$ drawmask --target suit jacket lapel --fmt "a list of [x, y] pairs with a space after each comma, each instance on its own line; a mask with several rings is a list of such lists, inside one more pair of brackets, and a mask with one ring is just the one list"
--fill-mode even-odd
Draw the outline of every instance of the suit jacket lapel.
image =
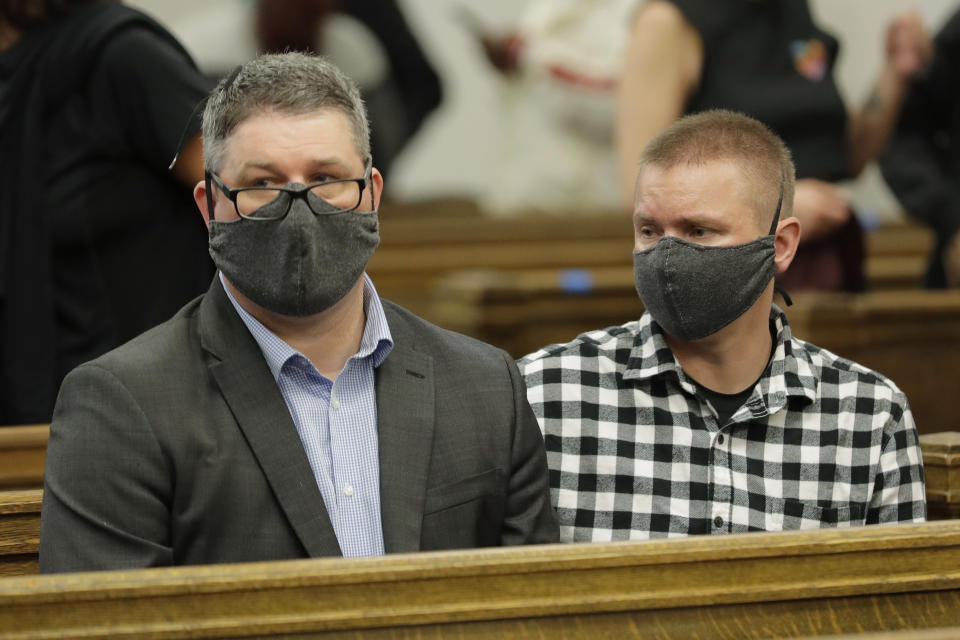
[[270, 484], [281, 507], [297, 535], [311, 557], [343, 555], [294, 423], [284, 400], [256, 342], [232, 306], [217, 276], [201, 306], [201, 340], [204, 347], [211, 355], [210, 370]]
[[434, 396], [435, 384], [432, 358], [410, 348], [412, 337], [406, 334], [402, 320], [385, 304], [385, 310], [395, 346], [376, 372], [377, 407], [378, 415], [381, 511], [385, 550], [388, 553], [419, 551], [421, 530], [434, 427]]

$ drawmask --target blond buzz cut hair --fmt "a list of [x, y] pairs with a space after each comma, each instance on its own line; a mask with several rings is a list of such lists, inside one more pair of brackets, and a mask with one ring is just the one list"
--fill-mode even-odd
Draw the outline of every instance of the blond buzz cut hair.
[[772, 221], [782, 189], [781, 219], [791, 216], [795, 184], [795, 169], [790, 151], [780, 137], [759, 121], [741, 113], [720, 109], [706, 111], [682, 117], [656, 135], [645, 147], [640, 156], [637, 182], [647, 166], [669, 169], [682, 165], [700, 166], [713, 161], [731, 161], [743, 169], [758, 225], [769, 226]]

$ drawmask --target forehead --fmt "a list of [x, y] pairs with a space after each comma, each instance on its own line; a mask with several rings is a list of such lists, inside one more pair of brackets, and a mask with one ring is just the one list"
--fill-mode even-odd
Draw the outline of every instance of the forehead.
[[349, 120], [342, 111], [332, 108], [326, 108], [306, 114], [292, 114], [269, 110], [252, 115], [239, 124], [227, 138], [224, 156], [224, 170], [245, 163], [275, 162], [280, 159], [288, 161], [319, 156], [327, 157], [351, 164], [363, 161], [355, 143]]
[[691, 165], [681, 164], [665, 168], [655, 165], [649, 165], [643, 168], [638, 181], [635, 215], [656, 218], [664, 217], [693, 216], [732, 223], [755, 219], [755, 205], [749, 178], [738, 164], [729, 160], [714, 160], [701, 164]]

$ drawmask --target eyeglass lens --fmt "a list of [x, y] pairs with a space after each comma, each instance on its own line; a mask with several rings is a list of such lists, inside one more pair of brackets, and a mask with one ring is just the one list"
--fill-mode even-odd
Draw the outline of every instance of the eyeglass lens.
[[[254, 217], [282, 217], [292, 202], [293, 196], [289, 191], [283, 189], [260, 188], [256, 189], [247, 189], [237, 192], [236, 204], [238, 212], [242, 215]], [[351, 180], [326, 183], [313, 186], [308, 192], [312, 195], [321, 199], [342, 210], [352, 210], [359, 206], [362, 195], [361, 185], [356, 181]], [[279, 198], [285, 199], [286, 206], [271, 207], [265, 211], [260, 211], [261, 215], [257, 215], [258, 211], [275, 202]], [[305, 198], [309, 206], [311, 199]]]

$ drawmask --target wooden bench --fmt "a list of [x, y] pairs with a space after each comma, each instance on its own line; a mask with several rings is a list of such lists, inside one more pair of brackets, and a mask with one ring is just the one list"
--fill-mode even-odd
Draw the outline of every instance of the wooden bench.
[[928, 508], [928, 518], [933, 519], [960, 519], [960, 432], [956, 431], [945, 432], [926, 434], [920, 437], [923, 457]]
[[[426, 287], [449, 274], [464, 270], [479, 269], [514, 272], [536, 269], [617, 268], [630, 273], [633, 233], [629, 216], [622, 214], [591, 218], [535, 216], [508, 219], [444, 218], [393, 219], [386, 215], [381, 222], [381, 244], [367, 269], [381, 294], [420, 313], [430, 312]], [[912, 224], [890, 224], [879, 228], [867, 237], [867, 258], [865, 267], [870, 289], [881, 290], [920, 287], [933, 242], [930, 229]]]
[[24, 488], [37, 488], [42, 486], [45, 454], [49, 432], [48, 425], [30, 425], [26, 426], [0, 426], [0, 490]]
[[871, 291], [921, 287], [929, 258], [934, 248], [935, 240], [932, 231], [927, 227], [909, 223], [894, 223], [881, 226], [867, 236], [865, 268], [868, 286]]
[[[42, 491], [36, 490], [0, 491], [0, 576], [34, 574], [38, 569], [38, 553]], [[960, 431], [924, 434], [920, 437], [926, 477], [926, 491], [928, 506], [928, 516], [930, 520], [960, 518]]]
[[381, 295], [421, 314], [428, 308], [427, 286], [448, 274], [465, 269], [487, 268], [502, 269], [523, 269], [588, 265], [594, 266], [622, 264], [629, 259], [633, 243], [631, 220], [624, 214], [587, 218], [560, 218], [548, 216], [526, 216], [518, 218], [393, 218], [387, 215], [381, 217], [381, 242], [367, 269]]
[[[794, 296], [795, 306], [786, 309], [795, 335], [887, 375], [903, 389], [909, 398], [921, 433], [959, 426], [953, 406], [944, 400], [955, 396], [956, 385], [951, 372], [960, 370], [960, 292], [911, 290], [874, 292], [865, 294], [805, 294]], [[428, 316], [435, 323], [494, 344], [518, 357], [551, 343], [568, 342], [581, 332], [618, 324], [639, 318], [644, 309], [634, 289], [632, 268], [615, 267], [580, 270], [543, 269], [512, 273], [489, 271], [461, 272], [449, 275], [432, 289], [432, 302]]]
[[0, 576], [35, 574], [38, 570], [38, 559], [42, 489], [20, 491], [0, 491]]
[[[38, 569], [38, 553], [42, 491], [38, 489], [23, 491], [0, 491], [0, 576], [35, 574]], [[925, 469], [929, 520], [955, 519], [960, 518], [960, 432], [954, 431], [921, 435], [920, 439]]]
[[960, 521], [918, 525], [709, 537], [639, 542], [558, 545], [399, 555], [368, 559], [326, 559], [9, 578], [0, 580], [0, 633], [13, 638], [217, 638], [254, 637], [475, 638], [499, 637], [626, 638], [771, 638], [914, 630], [936, 630], [956, 626], [960, 600]]
[[[845, 634], [825, 636], [820, 636], [818, 640], [960, 640], [960, 627], [947, 627], [945, 628], [919, 630], [884, 632], [870, 632], [864, 633], [855, 631], [849, 634]], [[805, 640], [811, 638], [810, 635], [798, 640]]]

